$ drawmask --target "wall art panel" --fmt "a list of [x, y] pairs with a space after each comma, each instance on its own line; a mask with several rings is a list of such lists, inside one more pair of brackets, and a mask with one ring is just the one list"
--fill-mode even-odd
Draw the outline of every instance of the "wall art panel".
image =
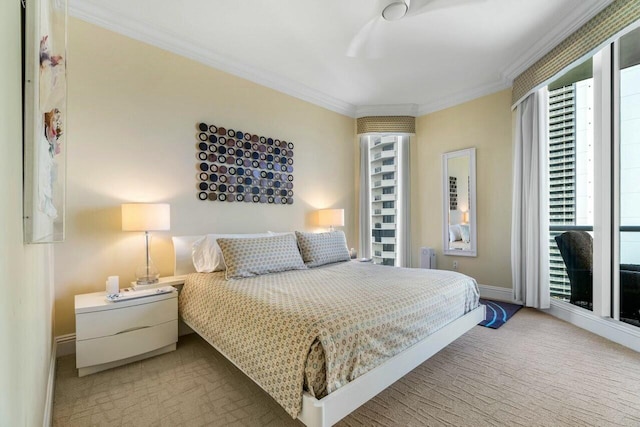
[[197, 198], [206, 201], [260, 203], [287, 205], [294, 204], [294, 142], [269, 137], [216, 125], [201, 122], [197, 124], [196, 143]]

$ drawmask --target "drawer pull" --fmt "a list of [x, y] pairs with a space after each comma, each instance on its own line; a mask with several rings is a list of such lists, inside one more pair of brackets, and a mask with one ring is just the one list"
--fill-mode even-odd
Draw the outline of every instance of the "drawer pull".
[[138, 326], [140, 327], [135, 327], [127, 329], [124, 330], [116, 333], [115, 335], [126, 333], [142, 329], [150, 328], [152, 326]]

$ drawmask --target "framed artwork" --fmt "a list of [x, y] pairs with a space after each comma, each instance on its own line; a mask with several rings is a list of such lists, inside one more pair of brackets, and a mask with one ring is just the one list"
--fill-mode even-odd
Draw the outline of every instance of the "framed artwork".
[[201, 122], [196, 125], [196, 169], [197, 173], [196, 190], [198, 199], [202, 201], [235, 202], [289, 205], [294, 204], [294, 142], [288, 141]]
[[64, 240], [65, 230], [66, 138], [67, 88], [66, 75], [67, 15], [67, 0], [26, 0], [26, 7], [24, 61], [24, 133], [23, 137], [24, 167], [24, 243], [43, 243], [60, 242]]

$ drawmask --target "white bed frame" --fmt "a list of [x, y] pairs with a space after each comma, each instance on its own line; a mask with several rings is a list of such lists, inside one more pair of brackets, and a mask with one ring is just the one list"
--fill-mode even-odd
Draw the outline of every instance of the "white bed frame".
[[[485, 306], [482, 305], [454, 321], [383, 363], [379, 366], [319, 400], [307, 393], [303, 394], [302, 410], [298, 417], [307, 427], [327, 427], [333, 425], [432, 356], [471, 329], [485, 318]], [[175, 256], [174, 275], [182, 275], [194, 272], [194, 268], [191, 259], [191, 248], [193, 241], [202, 236], [177, 236], [173, 238]], [[220, 350], [216, 344], [204, 339], [246, 375], [242, 368]], [[201, 336], [200, 330], [187, 323], [197, 333]]]

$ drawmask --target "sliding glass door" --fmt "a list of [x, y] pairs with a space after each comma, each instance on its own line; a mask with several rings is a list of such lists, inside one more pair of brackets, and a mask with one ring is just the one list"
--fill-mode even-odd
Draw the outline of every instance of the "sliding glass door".
[[592, 57], [559, 76], [548, 85], [549, 99], [548, 178], [550, 289], [552, 299], [568, 303], [601, 317], [610, 318], [640, 327], [640, 27], [626, 33]]
[[618, 171], [619, 187], [619, 223], [617, 229], [619, 245], [619, 281], [618, 296], [619, 320], [640, 327], [640, 29], [636, 29], [620, 38], [618, 43], [619, 113], [619, 149], [617, 158], [619, 162]]
[[590, 271], [593, 255], [592, 235], [594, 220], [594, 102], [593, 61], [589, 59], [561, 76], [548, 85], [549, 97], [548, 118], [549, 122], [548, 164], [549, 216], [549, 275], [551, 298], [566, 301], [588, 310], [592, 310], [592, 275]]

